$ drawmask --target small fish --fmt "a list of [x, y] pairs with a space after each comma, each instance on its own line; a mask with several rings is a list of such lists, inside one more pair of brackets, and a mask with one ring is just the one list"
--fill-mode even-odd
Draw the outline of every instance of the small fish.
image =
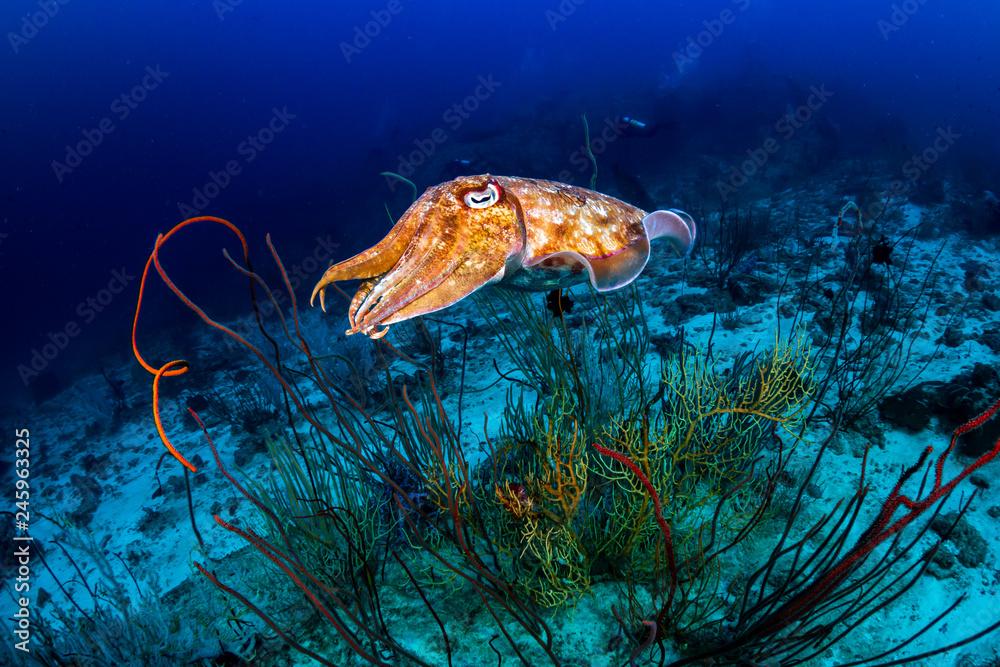
[[546, 297], [546, 307], [557, 319], [562, 319], [564, 314], [572, 311], [575, 302], [571, 298], [568, 294], [563, 294], [562, 288], [557, 288], [548, 293]]
[[888, 266], [892, 266], [891, 255], [893, 250], [893, 246], [885, 236], [882, 236], [880, 240], [872, 247], [871, 256], [871, 264], [882, 264]]

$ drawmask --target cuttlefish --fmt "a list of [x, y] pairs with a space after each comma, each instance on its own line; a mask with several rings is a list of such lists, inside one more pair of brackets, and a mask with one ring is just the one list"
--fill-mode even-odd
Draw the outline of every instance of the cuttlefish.
[[325, 312], [325, 288], [336, 282], [355, 279], [362, 281], [348, 309], [349, 334], [362, 333], [374, 339], [384, 336], [390, 325], [449, 307], [483, 287], [492, 284], [533, 291], [548, 291], [588, 280], [597, 291], [606, 292], [626, 286], [640, 274], [650, 258], [650, 240], [665, 237], [681, 256], [689, 253], [696, 239], [696, 225], [690, 216], [680, 210], [659, 210], [650, 213], [610, 196], [556, 181], [486, 175], [460, 177], [430, 188], [413, 203], [380, 243], [329, 268], [313, 290], [311, 304], [318, 297]]

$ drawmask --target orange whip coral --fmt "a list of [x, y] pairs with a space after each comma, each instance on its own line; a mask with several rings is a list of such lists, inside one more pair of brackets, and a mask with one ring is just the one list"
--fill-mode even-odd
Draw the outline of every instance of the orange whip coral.
[[[152, 408], [155, 426], [159, 437], [170, 454], [191, 472], [197, 472], [197, 467], [185, 458], [170, 441], [163, 427], [159, 407], [160, 380], [164, 377], [173, 377], [185, 374], [190, 368], [186, 360], [180, 359], [169, 361], [158, 367], [152, 365], [141, 355], [137, 342], [137, 330], [150, 269], [153, 265], [160, 277], [170, 290], [207, 323], [216, 328], [226, 331], [226, 328], [212, 320], [177, 287], [162, 268], [159, 258], [159, 251], [166, 242], [181, 230], [195, 223], [206, 222], [222, 225], [236, 235], [241, 244], [245, 261], [249, 262], [249, 249], [245, 236], [235, 225], [224, 219], [212, 216], [200, 216], [190, 218], [179, 223], [166, 233], [158, 235], [156, 241], [142, 272], [131, 334], [132, 351], [136, 359], [145, 370], [154, 376], [152, 388]], [[226, 332], [239, 338], [234, 332]]]

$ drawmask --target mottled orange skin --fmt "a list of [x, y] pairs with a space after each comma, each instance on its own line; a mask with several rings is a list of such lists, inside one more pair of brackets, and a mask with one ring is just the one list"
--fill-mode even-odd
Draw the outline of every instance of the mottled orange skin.
[[[534, 290], [547, 290], [585, 281], [589, 275], [584, 272], [585, 265], [576, 255], [580, 255], [592, 269], [621, 272], [637, 264], [636, 274], [644, 266], [650, 248], [642, 222], [647, 212], [620, 200], [585, 188], [544, 180], [498, 177], [498, 182], [520, 202], [524, 214], [527, 248], [522, 260], [522, 270], [504, 281], [511, 286]], [[618, 286], [613, 284], [604, 289], [613, 289]]]
[[[523, 289], [541, 290], [591, 279], [598, 289], [616, 289], [642, 271], [649, 254], [649, 240], [643, 225], [644, 211], [612, 197], [581, 188], [545, 180], [481, 175], [458, 178], [430, 188], [412, 204], [385, 238], [370, 249], [330, 267], [312, 292], [324, 304], [324, 288], [335, 282], [353, 279], [363, 280], [349, 308], [350, 334], [361, 332], [374, 338], [384, 335], [388, 325], [448, 307], [486, 284], [499, 283]], [[470, 208], [464, 201], [465, 194], [482, 190], [491, 181], [503, 190], [498, 202], [485, 209]]]

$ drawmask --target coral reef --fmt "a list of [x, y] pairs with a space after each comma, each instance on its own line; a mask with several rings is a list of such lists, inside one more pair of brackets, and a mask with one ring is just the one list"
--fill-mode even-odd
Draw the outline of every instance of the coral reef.
[[[152, 405], [114, 369], [67, 395], [106, 406], [109, 417], [67, 441], [80, 455], [46, 460], [75, 484], [52, 493], [58, 534], [76, 524], [100, 530], [126, 493], [141, 507], [122, 536], [108, 535], [85, 551], [93, 563], [120, 553], [116, 567], [80, 568], [79, 582], [108, 578], [128, 584], [128, 570], [155, 560], [172, 587], [153, 610], [152, 583], [115, 589], [138, 592], [92, 611], [76, 583], [50, 595], [63, 609], [44, 608], [51, 665], [82, 648], [59, 640], [59, 632], [88, 633], [94, 660], [157, 664], [157, 660], [290, 662], [289, 648], [318, 664], [479, 664], [496, 660], [538, 664], [603, 664], [847, 664], [909, 654], [919, 661], [964, 646], [998, 627], [988, 615], [960, 616], [989, 602], [937, 591], [941, 607], [914, 608], [927, 586], [976, 582], [993, 549], [977, 500], [996, 489], [987, 467], [1000, 446], [988, 406], [1000, 390], [992, 364], [977, 363], [941, 382], [917, 382], [940, 353], [952, 361], [990, 348], [990, 294], [982, 255], [954, 263], [952, 251], [922, 237], [914, 215], [889, 208], [871, 219], [849, 204], [842, 224], [803, 194], [794, 208], [766, 202], [712, 218], [705, 231], [727, 222], [694, 258], [650, 270], [635, 286], [607, 296], [576, 288], [570, 309], [552, 309], [543, 297], [492, 290], [444, 315], [398, 324], [387, 339], [339, 342], [314, 312], [300, 313], [275, 247], [267, 244], [279, 281], [272, 286], [249, 263], [249, 251], [229, 262], [251, 286], [250, 318], [221, 322], [190, 300], [157, 260], [178, 229], [160, 238], [147, 267], [134, 340], [153, 385]], [[194, 350], [189, 362], [150, 363], [138, 323], [148, 281], [155, 275], [206, 325], [204, 334], [174, 338]], [[205, 636], [186, 637], [171, 616], [183, 608], [198, 608]], [[129, 657], [106, 652], [122, 641], [146, 642], [151, 652]], [[936, 456], [925, 450], [933, 426], [954, 436]], [[87, 438], [121, 442], [114, 452], [95, 453]], [[889, 614], [909, 614], [913, 623], [873, 628]], [[76, 558], [57, 549], [51, 556], [68, 572]], [[115, 476], [116, 483], [95, 483], [97, 472]], [[753, 229], [775, 228], [758, 244]], [[933, 628], [960, 627], [942, 640]], [[111, 629], [100, 634], [86, 614]], [[136, 618], [163, 618], [160, 628]]]
[[[285, 642], [321, 664], [336, 664], [345, 650], [368, 662], [450, 663], [461, 642], [451, 633], [462, 606], [448, 603], [449, 591], [480, 601], [506, 646], [490, 649], [526, 662], [563, 662], [542, 611], [577, 605], [600, 584], [617, 585], [619, 604], [610, 606], [631, 662], [677, 651], [670, 663], [793, 661], [821, 655], [915, 584], [942, 542], [922, 556], [916, 544], [934, 524], [943, 541], [954, 538], [968, 503], [942, 525], [927, 520], [960, 483], [1000, 453], [1000, 441], [957, 473], [946, 477], [943, 470], [959, 439], [987, 423], [1000, 404], [956, 428], [949, 447], [930, 464], [930, 448], [908, 465], [869, 523], [866, 449], [855, 492], [828, 510], [810, 513], [802, 498], [823, 496], [812, 481], [839, 430], [872, 411], [885, 387], [897, 385], [914, 306], [899, 286], [907, 261], [889, 268], [901, 273], [872, 278], [872, 254], [855, 250], [833, 302], [845, 304], [840, 320], [812, 349], [798, 324], [769, 350], [741, 354], [721, 369], [708, 348], [686, 348], [650, 366], [651, 339], [638, 290], [607, 296], [589, 295], [587, 312], [560, 319], [523, 296], [480, 302], [510, 366], [497, 374], [508, 385], [498, 430], [487, 439], [482, 460], [472, 459], [439, 393], [433, 367], [422, 365], [399, 390], [387, 365], [387, 420], [370, 413], [330, 378], [301, 332], [295, 307], [281, 319], [281, 342], [261, 326], [259, 338], [274, 347], [273, 354], [214, 320], [186, 299], [157, 265], [161, 277], [206, 323], [230, 337], [259, 359], [281, 389], [288, 427], [268, 447], [277, 474], [266, 480], [241, 482], [228, 467], [196, 410], [188, 409], [210, 445], [219, 472], [258, 515], [257, 520], [215, 518], [217, 524], [258, 552], [292, 590], [302, 593], [330, 633], [296, 631], [287, 612], [261, 606], [200, 561], [194, 566], [218, 588], [238, 601]], [[385, 595], [393, 580], [422, 602], [441, 636], [434, 649], [412, 647], [406, 629], [387, 613]], [[161, 439], [176, 459], [192, 467], [158, 422]], [[860, 299], [850, 290], [880, 292], [888, 283], [887, 301]], [[818, 416], [828, 432], [817, 446], [808, 438]], [[910, 495], [903, 491], [923, 471], [934, 479]], [[746, 577], [737, 574], [754, 552], [764, 554]], [[884, 359], [860, 367], [845, 360], [867, 358], [878, 350]], [[152, 367], [154, 385], [176, 367]], [[978, 637], [979, 633], [926, 654], [952, 649]], [[761, 553], [749, 548], [762, 538], [772, 544]], [[847, 337], [860, 330], [861, 344], [845, 345]], [[902, 540], [909, 525], [916, 524], [915, 536]], [[823, 400], [836, 387], [839, 401]]]

